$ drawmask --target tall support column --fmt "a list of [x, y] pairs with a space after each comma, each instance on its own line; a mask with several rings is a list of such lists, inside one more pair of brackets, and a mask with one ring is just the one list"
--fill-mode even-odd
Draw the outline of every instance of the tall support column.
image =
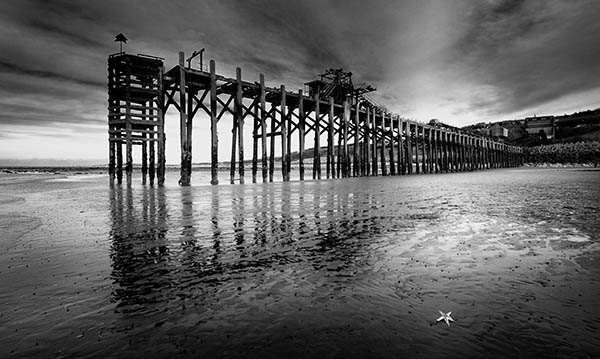
[[437, 128], [433, 128], [433, 160], [435, 173], [440, 173], [440, 167], [439, 144], [439, 131]]
[[243, 111], [243, 96], [242, 77], [241, 68], [237, 67], [236, 70], [236, 95], [235, 110], [237, 119], [238, 127], [238, 135], [239, 149], [238, 153], [239, 167], [239, 179], [241, 185], [245, 183], [244, 144], [244, 118], [242, 113]]
[[342, 166], [342, 177], [345, 178], [349, 176], [348, 170], [349, 168], [349, 162], [348, 158], [349, 154], [348, 147], [348, 124], [350, 120], [350, 104], [346, 99], [343, 103], [344, 108], [342, 129], [343, 133], [343, 145], [342, 162], [341, 160]]
[[263, 74], [260, 74], [260, 121], [261, 137], [262, 171], [263, 183], [267, 182], [268, 176], [267, 154], [266, 137], [267, 136], [266, 121], [267, 112], [266, 109], [266, 102], [265, 98], [266, 96], [264, 76]]
[[403, 142], [402, 125], [402, 121], [401, 116], [397, 118], [396, 126], [398, 135], [397, 138], [397, 146], [398, 158], [397, 171], [398, 175], [404, 174], [404, 159]]
[[360, 115], [359, 108], [359, 103], [356, 99], [354, 119], [354, 136], [353, 159], [353, 173], [352, 171], [354, 177], [358, 177], [360, 174], [360, 155], [359, 150], [360, 142], [359, 119]]
[[217, 125], [218, 121], [217, 112], [217, 94], [216, 71], [216, 65], [214, 60], [210, 60], [210, 101], [211, 123], [210, 130], [211, 128], [211, 184], [216, 185], [219, 183], [218, 178], [218, 138]]
[[411, 122], [407, 122], [406, 124], [406, 128], [407, 156], [407, 172], [409, 175], [413, 173], [413, 148], [412, 150], [413, 142], [412, 127], [413, 127]]
[[290, 181], [290, 172], [288, 168], [288, 163], [290, 163], [290, 155], [288, 151], [288, 124], [285, 86], [281, 84], [281, 94], [280, 113], [281, 125], [280, 123], [281, 131], [281, 136], [282, 158], [282, 171], [283, 181]]
[[130, 88], [131, 81], [130, 66], [127, 66], [126, 73], [126, 111], [126, 168], [125, 166], [127, 186], [132, 186], [133, 159], [132, 154], [132, 135], [131, 112], [131, 92], [130, 94], [131, 86]]
[[179, 86], [179, 100], [180, 108], [179, 106], [180, 120], [180, 140], [181, 162], [179, 184], [182, 186], [190, 186], [190, 174], [188, 170], [191, 165], [191, 152], [189, 152], [188, 147], [189, 146], [187, 132], [188, 129], [187, 124], [188, 119], [187, 118], [188, 107], [186, 99], [186, 81], [185, 60], [184, 53], [179, 51], [179, 73], [180, 77]]
[[298, 106], [299, 126], [299, 174], [300, 180], [304, 180], [305, 172], [304, 156], [305, 146], [305, 122], [306, 116], [304, 108], [304, 96], [302, 90], [299, 90], [299, 96], [298, 94], [299, 100]]
[[428, 157], [427, 151], [428, 145], [427, 147], [426, 132], [426, 128], [423, 124], [422, 129], [422, 138], [421, 136], [423, 146], [422, 147], [422, 153], [423, 157], [422, 158], [422, 170], [424, 174], [429, 172], [428, 171], [427, 165]]
[[109, 178], [109, 182], [111, 186], [114, 185], [115, 179], [115, 169], [116, 145], [116, 141], [110, 137], [116, 137], [116, 135], [112, 134], [111, 135], [109, 131], [109, 161], [108, 170]]
[[327, 157], [326, 164], [327, 178], [335, 178], [335, 168], [334, 143], [334, 99], [331, 97], [329, 97], [329, 107], [328, 124], [327, 131], [328, 135], [327, 144]]
[[123, 163], [122, 144], [122, 140], [117, 140], [119, 141], [115, 142], [116, 148], [116, 155], [117, 165], [116, 169], [117, 181], [118, 184], [122, 184], [123, 172]]
[[390, 161], [389, 159], [390, 165], [390, 175], [395, 176], [396, 174], [396, 164], [395, 153], [394, 134], [394, 120], [391, 114], [389, 115], [389, 119], [390, 147]]
[[378, 140], [377, 136], [378, 130], [376, 119], [376, 114], [375, 109], [371, 109], [372, 132], [373, 145], [373, 149], [372, 172], [373, 176], [377, 176], [378, 174], [378, 150], [377, 152], [378, 144]]
[[275, 132], [276, 126], [276, 105], [272, 102], [270, 112], [271, 113], [270, 132], [269, 137], [270, 135], [269, 158], [269, 182], [273, 182], [274, 178], [275, 158], [275, 150], [276, 130]]
[[257, 183], [258, 159], [258, 131], [260, 122], [259, 118], [260, 114], [259, 109], [259, 103], [254, 104], [253, 132], [253, 142], [252, 165], [252, 183]]
[[164, 118], [166, 109], [165, 108], [163, 81], [164, 66], [161, 66], [159, 70], [158, 81], [158, 97], [157, 101], [158, 121], [158, 132], [157, 139], [158, 137], [157, 148], [157, 182], [159, 186], [163, 186], [165, 179], [165, 163], [166, 165], [165, 151], [166, 139], [164, 131]]
[[337, 163], [335, 167], [336, 175], [337, 178], [341, 178], [342, 176], [343, 156], [342, 152], [343, 148], [343, 123], [344, 109], [342, 104], [342, 111], [338, 118], [339, 126], [337, 126]]
[[414, 137], [415, 143], [414, 141], [415, 149], [415, 164], [416, 174], [420, 174], [420, 169], [419, 152], [419, 148], [418, 148], [420, 136], [419, 135], [419, 125], [415, 123], [415, 130]]
[[385, 113], [382, 113], [381, 118], [381, 148], [380, 146], [381, 152], [380, 151], [381, 162], [382, 176], [387, 176], [386, 152], [387, 148], [386, 147], [386, 134]]
[[148, 141], [149, 149], [149, 182], [150, 186], [153, 186], [154, 184], [156, 172], [155, 171], [155, 142], [154, 133], [150, 133], [149, 136], [149, 143]]
[[370, 124], [371, 120], [370, 111], [368, 107], [365, 110], [365, 131], [364, 129], [365, 137], [365, 144], [366, 148], [365, 161], [366, 172], [365, 173], [368, 177], [371, 173], [371, 149], [372, 151], [371, 142], [371, 137], [372, 137]]
[[313, 179], [321, 179], [320, 158], [320, 105], [320, 100], [319, 95], [317, 92], [314, 96], [315, 105], [314, 114], [315, 118], [314, 125], [314, 145], [313, 168]]
[[[237, 112], [234, 108], [234, 113], [232, 127], [231, 155], [230, 164], [230, 184], [235, 184], [236, 163], [237, 137], [238, 123]], [[235, 103], [234, 106], [235, 108]]]
[[148, 167], [148, 156], [147, 147], [148, 145], [147, 134], [143, 134], [141, 141], [142, 151], [142, 169], [141, 167], [142, 175], [142, 185], [146, 185], [147, 181]]

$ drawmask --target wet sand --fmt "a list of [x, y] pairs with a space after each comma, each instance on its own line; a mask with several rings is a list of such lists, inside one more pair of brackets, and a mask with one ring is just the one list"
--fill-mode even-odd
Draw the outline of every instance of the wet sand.
[[[522, 169], [458, 174], [261, 184], [177, 187], [176, 174], [170, 174], [164, 189], [140, 186], [109, 188], [106, 176], [1, 175], [0, 180], [0, 224], [3, 234], [0, 246], [0, 323], [0, 357], [143, 357], [147, 356], [266, 357], [487, 357], [594, 357], [600, 355], [600, 278], [599, 172], [586, 170]], [[435, 322], [439, 310], [452, 311], [455, 322], [450, 325]]]

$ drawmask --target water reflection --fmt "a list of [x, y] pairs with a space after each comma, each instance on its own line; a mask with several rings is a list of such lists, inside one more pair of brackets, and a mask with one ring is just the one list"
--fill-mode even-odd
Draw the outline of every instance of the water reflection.
[[114, 290], [113, 295], [114, 299], [124, 311], [136, 310], [143, 304], [161, 301], [160, 297], [153, 295], [156, 289], [168, 284], [168, 279], [155, 271], [149, 272], [147, 268], [157, 268], [159, 264], [163, 273], [169, 273], [168, 263], [169, 249], [166, 237], [167, 227], [167, 211], [164, 190], [153, 188], [142, 188], [140, 193], [135, 193], [131, 188], [113, 187], [110, 192], [112, 227], [110, 234], [112, 242], [110, 257], [112, 261], [112, 278], [118, 285]]
[[[426, 317], [440, 309], [474, 308], [472, 312], [458, 311], [465, 339], [457, 338], [455, 348], [471, 343], [480, 350], [483, 346], [477, 340], [484, 329], [479, 323], [494, 321], [489, 311], [511, 318], [542, 316], [548, 310], [563, 327], [571, 316], [582, 317], [587, 314], [574, 305], [578, 293], [593, 299], [597, 280], [578, 283], [575, 271], [578, 251], [596, 238], [582, 235], [582, 226], [564, 229], [566, 224], [585, 210], [569, 204], [574, 215], [547, 220], [546, 216], [560, 211], [530, 211], [524, 204], [538, 205], [525, 185], [514, 191], [519, 199], [489, 196], [492, 191], [504, 191], [503, 184], [486, 187], [476, 180], [470, 185], [461, 183], [460, 191], [445, 185], [394, 182], [387, 179], [354, 180], [176, 188], [114, 188], [111, 192], [111, 249], [113, 289], [112, 296], [118, 312], [143, 314], [133, 330], [152, 331], [164, 324], [169, 334], [185, 332], [191, 339], [186, 343], [207, 356], [222, 356], [222, 347], [241, 354], [250, 343], [265, 342], [306, 346], [310, 338], [315, 339], [314, 353], [326, 353], [332, 342], [341, 347], [364, 341], [371, 348], [387, 348], [396, 353], [411, 353], [414, 346], [433, 354], [441, 353], [426, 344], [443, 339], [449, 332], [431, 329]], [[503, 340], [489, 340], [492, 350], [505, 349]], [[502, 331], [503, 335], [522, 324], [515, 320]], [[526, 330], [542, 330], [540, 322], [530, 323]], [[375, 344], [382, 334], [391, 346]], [[259, 357], [262, 352], [255, 348], [249, 355]], [[583, 201], [587, 205], [597, 210], [597, 204]], [[597, 331], [597, 320], [588, 325]]]

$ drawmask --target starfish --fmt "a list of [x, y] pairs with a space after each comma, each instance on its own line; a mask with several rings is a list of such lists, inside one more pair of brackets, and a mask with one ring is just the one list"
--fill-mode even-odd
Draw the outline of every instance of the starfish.
[[449, 327], [450, 325], [450, 321], [454, 322], [453, 318], [451, 318], [451, 314], [452, 312], [445, 313], [441, 311], [439, 311], [440, 315], [441, 315], [437, 320], [437, 322], [444, 320]]

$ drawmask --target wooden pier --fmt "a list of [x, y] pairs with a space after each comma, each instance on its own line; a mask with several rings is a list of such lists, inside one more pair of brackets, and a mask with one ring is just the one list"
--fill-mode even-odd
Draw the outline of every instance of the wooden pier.
[[[179, 112], [181, 153], [180, 186], [190, 186], [192, 173], [192, 139], [193, 119], [203, 110], [210, 120], [210, 147], [194, 148], [198, 151], [211, 150], [211, 184], [218, 185], [218, 125], [223, 116], [232, 116], [230, 170], [230, 182], [272, 182], [276, 165], [276, 139], [279, 139], [279, 167], [284, 181], [289, 181], [292, 169], [291, 150], [297, 150], [299, 180], [364, 176], [425, 174], [470, 171], [523, 165], [523, 149], [487, 137], [467, 132], [438, 123], [425, 124], [405, 119], [389, 112], [365, 95], [373, 89], [366, 87], [354, 87], [347, 73], [333, 69], [321, 75], [321, 79], [307, 83], [308, 91], [290, 92], [284, 86], [268, 87], [262, 74], [257, 81], [243, 81], [241, 68], [237, 68], [235, 79], [217, 75], [215, 60], [210, 60], [208, 70], [186, 67], [184, 52], [179, 52], [179, 64], [168, 71], [164, 70], [164, 59], [152, 56], [121, 53], [108, 56], [109, 179], [111, 184], [122, 183], [124, 164], [127, 184], [131, 186], [133, 169], [133, 145], [141, 146], [142, 183], [163, 185], [165, 177], [165, 113], [172, 106]], [[245, 156], [244, 141], [252, 141], [251, 164]], [[252, 139], [244, 138], [244, 126], [252, 126]], [[313, 149], [311, 158], [306, 158], [307, 148]], [[306, 135], [312, 135], [313, 143], [306, 143]], [[305, 171], [310, 165], [312, 176]], [[123, 145], [126, 149], [123, 163]]]

